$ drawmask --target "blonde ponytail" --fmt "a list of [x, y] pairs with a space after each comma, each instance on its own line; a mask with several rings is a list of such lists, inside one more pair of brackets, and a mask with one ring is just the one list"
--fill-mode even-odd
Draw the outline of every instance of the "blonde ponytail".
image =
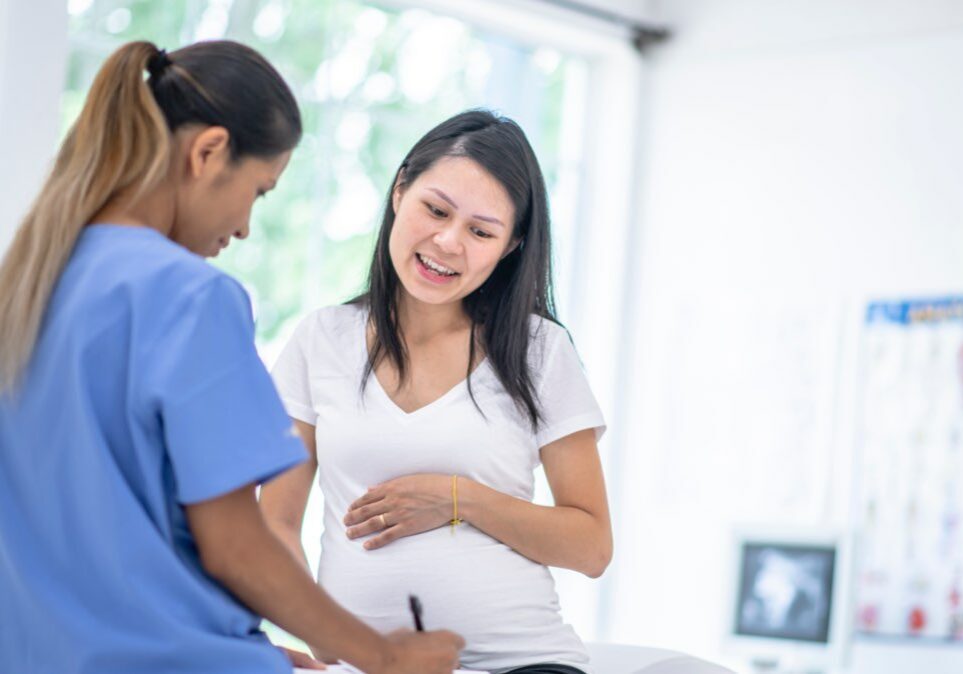
[[171, 135], [163, 114], [145, 80], [145, 69], [158, 50], [152, 43], [134, 42], [123, 46], [110, 56], [97, 75], [78, 119], [63, 142], [53, 168], [42, 189], [17, 231], [0, 267], [0, 393], [14, 387], [32, 355], [46, 308], [54, 288], [84, 226], [113, 197], [126, 188], [138, 195], [155, 187], [166, 175], [171, 149]]

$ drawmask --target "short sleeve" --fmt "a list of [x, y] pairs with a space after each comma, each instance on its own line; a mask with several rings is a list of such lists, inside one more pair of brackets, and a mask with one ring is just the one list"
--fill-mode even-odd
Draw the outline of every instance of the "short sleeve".
[[537, 447], [541, 448], [572, 433], [590, 428], [595, 429], [597, 440], [601, 438], [606, 427], [601, 410], [592, 391], [580, 360], [566, 330], [554, 324], [543, 323], [540, 329], [546, 332], [546, 341], [538, 385], [538, 392], [543, 418], [536, 434]]
[[219, 275], [210, 279], [194, 292], [168, 326], [153, 362], [153, 371], [166, 450], [173, 468], [177, 501], [187, 504], [211, 499], [253, 482], [260, 483], [306, 460], [306, 451], [284, 410], [270, 377], [254, 347], [254, 329], [248, 297], [242, 288], [230, 278]]
[[273, 379], [287, 412], [291, 417], [312, 425], [317, 426], [317, 414], [313, 408], [309, 381], [308, 362], [308, 350], [311, 334], [311, 327], [315, 322], [315, 316], [311, 315], [302, 320], [280, 354], [271, 371]]

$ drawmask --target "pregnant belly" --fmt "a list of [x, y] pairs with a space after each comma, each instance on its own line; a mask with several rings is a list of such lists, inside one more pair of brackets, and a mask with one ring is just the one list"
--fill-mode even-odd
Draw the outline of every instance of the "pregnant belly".
[[530, 560], [468, 525], [463, 525], [453, 534], [445, 528], [398, 540], [379, 550], [365, 551], [360, 541], [348, 541], [340, 531], [334, 536], [325, 535], [319, 570], [319, 583], [340, 603], [379, 632], [414, 627], [407, 600], [409, 594], [417, 594], [423, 606], [425, 629], [450, 629], [462, 635], [468, 644], [463, 661], [468, 662], [496, 650], [503, 654], [516, 641], [521, 652], [534, 641], [569, 641], [570, 630], [562, 624], [553, 580], [547, 568]]

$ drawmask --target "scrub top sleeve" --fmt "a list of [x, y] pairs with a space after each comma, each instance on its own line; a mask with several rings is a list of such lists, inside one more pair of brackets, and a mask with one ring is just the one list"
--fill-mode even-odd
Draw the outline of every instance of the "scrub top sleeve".
[[317, 415], [312, 404], [309, 376], [309, 359], [307, 355], [317, 321], [317, 316], [313, 314], [302, 320], [280, 354], [271, 371], [272, 377], [288, 414], [293, 418], [315, 426], [317, 425]]
[[243, 289], [230, 278], [219, 274], [194, 293], [184, 311], [170, 327], [158, 356], [160, 412], [166, 449], [173, 468], [177, 500], [185, 505], [217, 497], [250, 483], [260, 483], [306, 460], [306, 451], [283, 407], [271, 380], [254, 347], [254, 329], [248, 297]]
[[595, 430], [596, 440], [601, 438], [606, 428], [604, 417], [593, 393], [577, 353], [566, 330], [559, 326], [551, 325], [545, 352], [542, 375], [538, 387], [539, 397], [543, 418], [536, 434], [536, 441], [539, 448], [578, 431], [590, 428]]

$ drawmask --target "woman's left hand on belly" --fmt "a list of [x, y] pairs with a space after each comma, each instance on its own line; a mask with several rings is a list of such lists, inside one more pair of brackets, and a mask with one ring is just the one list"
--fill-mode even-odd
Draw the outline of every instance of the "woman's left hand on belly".
[[400, 538], [435, 529], [450, 523], [452, 515], [451, 476], [436, 474], [416, 474], [391, 480], [369, 489], [365, 494], [350, 505], [344, 520], [348, 537], [352, 539], [374, 534], [363, 546], [369, 550], [380, 548]]

